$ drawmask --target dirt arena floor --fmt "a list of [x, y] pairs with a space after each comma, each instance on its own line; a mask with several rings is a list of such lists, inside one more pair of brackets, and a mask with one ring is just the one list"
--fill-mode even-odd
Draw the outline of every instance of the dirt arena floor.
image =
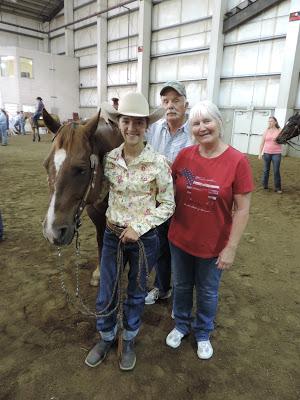
[[[218, 400], [300, 400], [300, 205], [300, 159], [284, 158], [282, 165], [283, 195], [262, 190], [259, 182], [263, 164], [254, 157], [250, 157], [257, 185], [253, 198], [250, 221], [240, 245], [237, 257], [232, 269], [224, 274], [220, 292], [220, 300], [215, 331], [212, 338], [215, 354], [210, 361], [200, 361], [196, 355], [196, 347], [192, 334], [184, 340], [180, 349], [172, 350], [165, 345], [165, 337], [173, 327], [170, 301], [145, 307], [144, 323], [136, 344], [137, 362], [134, 372], [124, 373], [119, 370], [115, 348], [104, 362], [93, 370], [83, 363], [89, 349], [97, 339], [93, 320], [85, 317], [67, 303], [62, 291], [57, 264], [57, 251], [46, 242], [42, 235], [41, 224], [49, 202], [46, 175], [41, 163], [50, 149], [50, 135], [43, 135], [41, 143], [33, 143], [30, 135], [9, 137], [9, 146], [0, 148], [0, 203], [5, 225], [5, 241], [0, 244], [0, 399], [11, 400], [141, 400], [176, 400], [195, 399]], [[86, 215], [81, 230], [80, 282], [83, 296], [92, 309], [97, 289], [90, 287], [88, 282], [97, 258], [95, 231]], [[69, 290], [74, 294], [74, 246], [64, 249], [64, 260]]]

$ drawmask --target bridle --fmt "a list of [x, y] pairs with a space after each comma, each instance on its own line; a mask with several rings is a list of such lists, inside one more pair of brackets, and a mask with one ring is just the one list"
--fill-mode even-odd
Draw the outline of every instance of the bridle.
[[99, 164], [99, 158], [96, 154], [92, 153], [90, 157], [91, 177], [88, 185], [83, 197], [80, 201], [80, 202], [74, 217], [75, 225], [75, 231], [79, 231], [78, 230], [81, 224], [81, 220], [80, 218], [87, 203], [88, 198], [91, 190], [94, 189], [96, 181], [97, 175], [97, 168]]
[[[97, 175], [97, 170], [99, 163], [99, 159], [98, 155], [97, 155], [92, 152], [89, 158], [90, 158], [90, 162], [91, 174], [90, 180], [86, 190], [81, 200], [80, 201], [78, 206], [74, 217], [75, 229], [75, 233], [79, 234], [78, 233], [78, 230], [81, 225], [81, 220], [80, 218], [82, 214], [87, 203], [88, 198], [91, 190], [94, 189], [96, 181]], [[63, 124], [58, 130], [52, 140], [53, 143], [54, 141], [64, 126]], [[74, 124], [72, 122], [68, 125]]]
[[[296, 143], [293, 142], [292, 139], [300, 135], [300, 126], [297, 124], [294, 128], [292, 135], [291, 135], [292, 137], [285, 142], [295, 150], [299, 151], [300, 149], [300, 144]], [[299, 138], [298, 139], [299, 141]]]

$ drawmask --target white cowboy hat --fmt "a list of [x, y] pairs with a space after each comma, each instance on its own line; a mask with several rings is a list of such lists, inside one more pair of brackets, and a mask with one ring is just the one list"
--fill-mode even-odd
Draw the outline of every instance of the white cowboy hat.
[[101, 114], [106, 120], [109, 119], [118, 124], [118, 118], [123, 115], [123, 116], [140, 117], [144, 117], [148, 118], [150, 124], [151, 124], [162, 118], [164, 116], [165, 110], [161, 109], [156, 110], [150, 114], [149, 105], [146, 99], [142, 93], [136, 92], [130, 92], [125, 95], [119, 102], [118, 111], [107, 102], [101, 103]]

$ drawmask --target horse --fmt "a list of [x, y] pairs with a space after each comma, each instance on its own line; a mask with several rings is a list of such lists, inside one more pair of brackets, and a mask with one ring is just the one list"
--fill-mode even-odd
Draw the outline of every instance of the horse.
[[[33, 117], [33, 113], [29, 112], [25, 112], [24, 114], [25, 118], [25, 121], [27, 118], [30, 124], [33, 135], [33, 141], [38, 140], [36, 141], [40, 141], [40, 139], [39, 128], [44, 127], [48, 128], [47, 129], [47, 133], [54, 133], [46, 126], [44, 121], [43, 118], [40, 117], [37, 122], [37, 127], [36, 125], [32, 118]], [[60, 124], [60, 120], [58, 115], [56, 114], [50, 114], [53, 119], [58, 123]]]
[[293, 146], [299, 146], [291, 140], [291, 139], [300, 135], [300, 115], [297, 111], [297, 113], [290, 117], [287, 122], [286, 122], [279, 135], [277, 136], [276, 141], [279, 144], [287, 144], [294, 148], [296, 148]]
[[[105, 213], [107, 206], [107, 197], [103, 202], [99, 198], [103, 176], [103, 168], [102, 163], [104, 154], [117, 147], [123, 142], [123, 138], [116, 123], [100, 116], [100, 112], [84, 124], [72, 123], [61, 125], [44, 109], [43, 114], [44, 121], [49, 130], [55, 134], [50, 152], [43, 164], [47, 171], [50, 194], [49, 206], [43, 224], [43, 234], [50, 243], [60, 246], [71, 244], [79, 224], [79, 218], [85, 207], [88, 215], [96, 227], [99, 259], [100, 264], [104, 231], [106, 226]], [[97, 286], [99, 282], [99, 269], [98, 265], [92, 275], [90, 285]]]

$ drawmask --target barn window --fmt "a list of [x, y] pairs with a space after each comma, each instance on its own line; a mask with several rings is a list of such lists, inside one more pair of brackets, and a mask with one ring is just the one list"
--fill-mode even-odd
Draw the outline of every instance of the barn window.
[[14, 57], [12, 56], [0, 56], [0, 76], [3, 77], [13, 77], [15, 73], [14, 72]]
[[21, 57], [20, 58], [20, 76], [24, 78], [33, 78], [33, 64], [32, 59]]

